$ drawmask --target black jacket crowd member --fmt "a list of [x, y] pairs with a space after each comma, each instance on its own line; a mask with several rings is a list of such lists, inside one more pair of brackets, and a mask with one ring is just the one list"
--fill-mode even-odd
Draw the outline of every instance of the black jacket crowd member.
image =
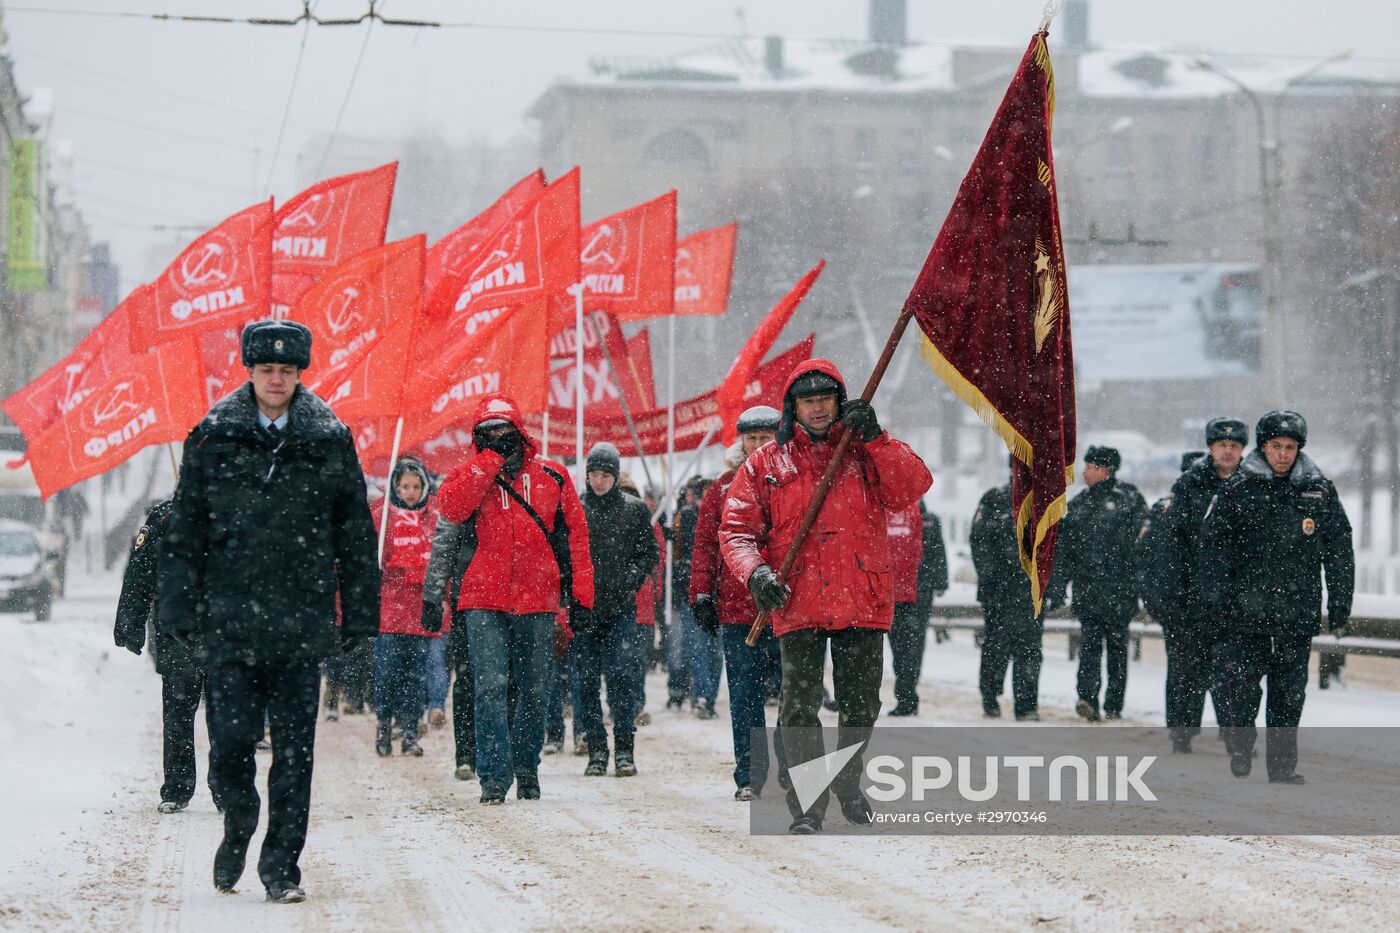
[[1227, 695], [1225, 730], [1232, 771], [1238, 778], [1249, 775], [1256, 736], [1255, 723], [1262, 697], [1261, 680], [1268, 679], [1266, 771], [1271, 782], [1296, 784], [1304, 782], [1297, 770], [1297, 728], [1304, 703], [1312, 638], [1320, 631], [1322, 575], [1326, 574], [1328, 631], [1344, 633], [1350, 617], [1355, 571], [1351, 526], [1334, 486], [1302, 449], [1307, 439], [1306, 421], [1294, 411], [1270, 411], [1256, 425], [1256, 447], [1212, 500], [1203, 523], [1196, 572], [1205, 612], [1226, 621], [1221, 676]]
[[[214, 771], [224, 808], [224, 836], [214, 861], [214, 884], [219, 891], [232, 891], [242, 873], [247, 847], [256, 828], [260, 804], [255, 785], [254, 747], [263, 732], [264, 709], [269, 717], [272, 758], [268, 779], [269, 818], [258, 867], [270, 901], [302, 901], [298, 862], [307, 829], [321, 658], [340, 645], [375, 636], [379, 622], [379, 572], [364, 479], [350, 432], [325, 403], [298, 383], [311, 355], [311, 332], [301, 324], [285, 321], [250, 323], [242, 333], [242, 360], [251, 380], [217, 403], [187, 438], [171, 522], [161, 553], [159, 616], [161, 630], [189, 641], [201, 637], [207, 650]], [[338, 633], [336, 623], [337, 592], [344, 620]]]

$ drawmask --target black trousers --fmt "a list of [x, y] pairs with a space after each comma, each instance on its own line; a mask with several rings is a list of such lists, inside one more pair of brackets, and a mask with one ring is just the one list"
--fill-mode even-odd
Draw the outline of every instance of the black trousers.
[[921, 673], [922, 663], [928, 629], [928, 618], [920, 613], [918, 602], [900, 602], [895, 604], [894, 616], [889, 636], [895, 680], [895, 697], [897, 703], [918, 706], [917, 686]]
[[1217, 639], [1209, 627], [1189, 622], [1176, 622], [1162, 625], [1167, 658], [1166, 691], [1166, 723], [1174, 735], [1193, 736], [1200, 731], [1206, 694], [1210, 692], [1218, 723], [1224, 725], [1222, 691], [1218, 680]]
[[1304, 703], [1312, 638], [1310, 634], [1273, 636], [1266, 634], [1233, 633], [1225, 640], [1222, 653], [1222, 682], [1227, 685], [1224, 725], [1226, 745], [1232, 754], [1248, 755], [1253, 753], [1257, 735], [1255, 723], [1263, 697], [1262, 680], [1267, 682], [1267, 703], [1265, 707], [1267, 734], [1266, 760], [1268, 776], [1276, 778], [1292, 775], [1297, 765], [1297, 729]]
[[[821, 707], [825, 658], [828, 642], [832, 653], [834, 694], [838, 707], [838, 749], [868, 741], [880, 709], [879, 691], [883, 675], [884, 633], [879, 629], [851, 628], [828, 633], [812, 629], [793, 631], [778, 637], [781, 660], [781, 682], [779, 723], [789, 768], [821, 757], [826, 754], [819, 716]], [[840, 801], [860, 793], [859, 783], [864, 756], [857, 752], [806, 812], [823, 819], [832, 788]], [[795, 790], [787, 791], [787, 802], [794, 819], [804, 813]]]
[[320, 681], [319, 665], [314, 659], [286, 662], [216, 663], [208, 670], [213, 751], [213, 768], [224, 809], [224, 847], [243, 853], [257, 826], [260, 802], [256, 787], [255, 744], [263, 735], [264, 709], [269, 719], [272, 758], [268, 776], [269, 818], [258, 865], [259, 875], [265, 886], [278, 881], [300, 884], [298, 860], [304, 845], [309, 814], [314, 744]]
[[[192, 798], [197, 785], [194, 722], [201, 695], [205, 698], [206, 725], [213, 734], [205, 673], [201, 670], [193, 669], [187, 672], [162, 676], [163, 765], [164, 779], [160, 792], [161, 800], [186, 803]], [[211, 793], [216, 805], [221, 803], [213, 773], [213, 753], [211, 741], [210, 768], [208, 779]]]
[[1043, 628], [1028, 609], [1024, 612], [998, 607], [984, 607], [984, 635], [979, 676], [979, 689], [984, 701], [994, 701], [1002, 694], [1008, 667], [1012, 672], [1012, 690], [1015, 715], [1022, 716], [1037, 712], [1039, 681], [1043, 655]]
[[1099, 710], [1099, 693], [1102, 682], [1101, 660], [1107, 668], [1107, 684], [1104, 690], [1102, 708], [1105, 713], [1121, 713], [1125, 697], [1128, 667], [1129, 625], [1134, 609], [1116, 612], [1080, 612], [1081, 636], [1077, 682], [1077, 698], [1089, 702], [1095, 710]]

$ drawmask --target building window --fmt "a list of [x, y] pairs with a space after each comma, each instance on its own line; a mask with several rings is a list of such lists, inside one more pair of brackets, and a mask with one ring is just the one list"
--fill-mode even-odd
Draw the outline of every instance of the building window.
[[914, 130], [902, 131], [896, 135], [895, 146], [896, 169], [902, 173], [915, 173], [922, 168], [922, 156], [923, 142], [921, 134]]
[[701, 168], [710, 168], [710, 156], [708, 148], [700, 137], [692, 131], [684, 129], [672, 129], [664, 132], [652, 138], [645, 147], [642, 158], [643, 163], [648, 164]]
[[877, 141], [876, 132], [873, 128], [862, 127], [856, 129], [854, 135], [854, 145], [855, 165], [858, 170], [867, 171], [874, 170], [878, 165]]
[[812, 126], [807, 129], [806, 133], [808, 158], [813, 165], [825, 167], [830, 166], [834, 158], [831, 130], [824, 126]]

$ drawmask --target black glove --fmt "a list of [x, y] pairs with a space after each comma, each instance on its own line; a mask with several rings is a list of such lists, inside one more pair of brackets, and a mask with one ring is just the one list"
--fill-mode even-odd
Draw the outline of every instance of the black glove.
[[841, 422], [847, 429], [857, 431], [865, 442], [872, 441], [879, 437], [883, 431], [878, 421], [875, 411], [869, 402], [858, 398], [847, 400], [843, 407]]
[[181, 632], [171, 631], [167, 633], [172, 640], [183, 649], [192, 652], [196, 650], [196, 646], [191, 633], [182, 631]]
[[1348, 636], [1350, 628], [1349, 620], [1342, 620], [1334, 622], [1329, 619], [1328, 633], [1339, 638]]
[[771, 612], [783, 608], [791, 592], [789, 587], [779, 583], [773, 570], [766, 565], [761, 565], [751, 574], [747, 585], [759, 609], [764, 612]]
[[422, 611], [420, 623], [422, 628], [429, 633], [439, 633], [443, 626], [443, 619], [444, 611], [442, 605], [425, 600], [422, 603]]
[[703, 594], [698, 596], [692, 607], [693, 614], [696, 625], [705, 634], [712, 637], [718, 634], [719, 628], [719, 621], [717, 607], [712, 597], [708, 594]]
[[352, 654], [362, 645], [368, 640], [365, 637], [357, 634], [348, 634], [342, 626], [341, 633], [341, 652], [346, 655]]
[[554, 624], [551, 645], [551, 651], [552, 657], [556, 660], [561, 660], [565, 658], [567, 654], [570, 638], [563, 625], [557, 622]]
[[591, 610], [576, 601], [571, 603], [568, 613], [570, 629], [576, 634], [593, 631], [594, 624]]

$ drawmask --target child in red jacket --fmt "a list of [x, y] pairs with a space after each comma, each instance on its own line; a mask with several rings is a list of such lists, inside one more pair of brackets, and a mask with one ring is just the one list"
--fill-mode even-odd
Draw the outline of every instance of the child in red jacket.
[[[446, 619], [441, 632], [428, 633], [422, 626], [422, 589], [438, 515], [430, 497], [429, 478], [425, 467], [414, 457], [402, 457], [393, 468], [387, 502], [389, 515], [382, 562], [380, 634], [376, 639], [374, 701], [378, 724], [375, 747], [380, 756], [392, 755], [392, 723], [396, 720], [402, 732], [401, 754], [418, 757], [423, 753], [418, 741], [419, 723], [424, 711], [429, 643], [446, 632]], [[386, 500], [381, 498], [371, 509], [377, 531]]]

